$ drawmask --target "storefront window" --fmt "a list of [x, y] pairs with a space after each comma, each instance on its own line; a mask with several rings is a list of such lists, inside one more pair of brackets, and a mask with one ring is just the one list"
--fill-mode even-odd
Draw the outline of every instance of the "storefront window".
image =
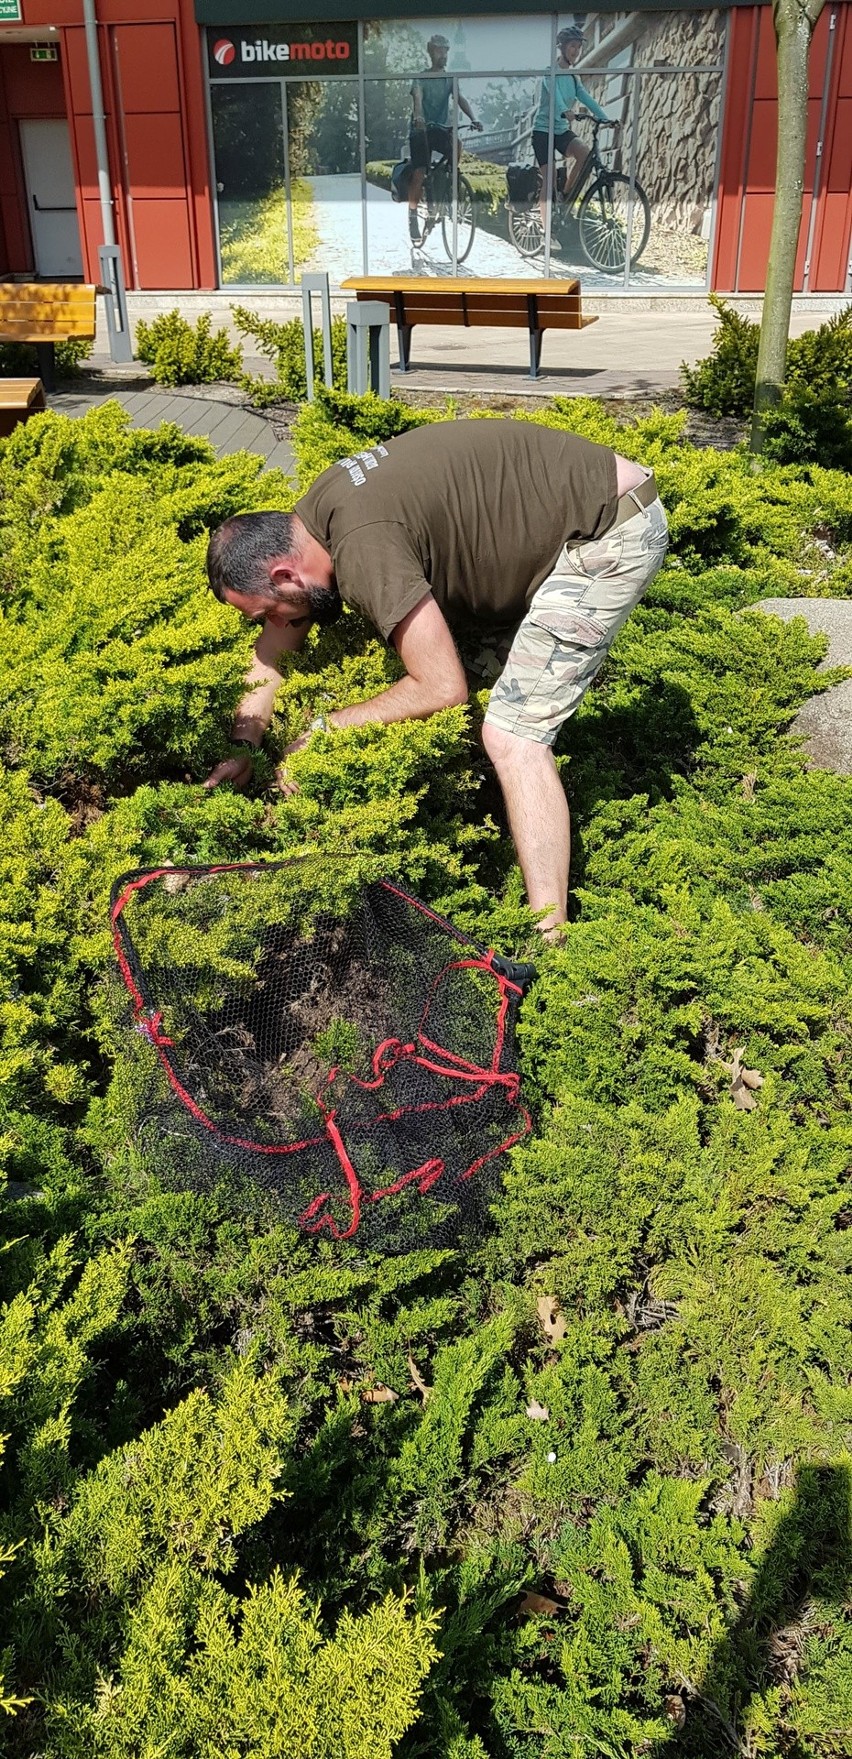
[[279, 285], [291, 279], [288, 246], [288, 217], [285, 172], [285, 149], [282, 92], [277, 84], [214, 86], [211, 95], [222, 284], [226, 285], [259, 284]]
[[700, 287], [707, 281], [721, 115], [726, 13], [692, 12], [543, 14], [510, 18], [431, 17], [356, 24], [273, 26], [264, 35], [243, 30], [208, 36], [223, 283], [287, 284], [309, 269], [327, 269], [334, 282], [361, 272], [470, 277], [580, 276], [587, 291]]

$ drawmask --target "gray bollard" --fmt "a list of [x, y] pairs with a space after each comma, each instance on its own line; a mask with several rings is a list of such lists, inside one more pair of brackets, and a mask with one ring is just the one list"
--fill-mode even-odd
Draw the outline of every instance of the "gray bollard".
[[331, 388], [333, 381], [331, 317], [329, 278], [327, 273], [304, 274], [301, 280], [307, 390], [307, 401], [314, 401], [313, 324], [312, 296], [316, 293], [320, 296], [324, 375], [326, 385]]
[[347, 385], [350, 393], [362, 394], [369, 389], [386, 399], [390, 397], [390, 308], [384, 303], [352, 301], [346, 307], [347, 341]]
[[105, 306], [111, 361], [118, 363], [129, 363], [134, 359], [120, 249], [116, 246], [102, 245], [98, 251], [101, 282], [104, 288]]

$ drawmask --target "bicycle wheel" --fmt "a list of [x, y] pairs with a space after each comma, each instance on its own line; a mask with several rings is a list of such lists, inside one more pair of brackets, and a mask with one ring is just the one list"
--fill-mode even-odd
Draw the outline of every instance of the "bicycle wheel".
[[[472, 187], [463, 175], [459, 173], [458, 180], [457, 244], [457, 263], [465, 261], [470, 252], [476, 231], [474, 197]], [[453, 227], [452, 204], [449, 200], [441, 213], [444, 247], [447, 255], [452, 261], [453, 247]]]
[[632, 267], [638, 261], [647, 244], [650, 231], [650, 210], [647, 198], [640, 186], [621, 174], [608, 172], [601, 174], [583, 198], [578, 214], [578, 228], [581, 247], [586, 258], [592, 266], [607, 274], [623, 273], [627, 260]]
[[544, 232], [539, 208], [536, 206], [508, 207], [508, 228], [510, 240], [516, 249], [523, 257], [531, 258], [542, 254], [544, 247]]

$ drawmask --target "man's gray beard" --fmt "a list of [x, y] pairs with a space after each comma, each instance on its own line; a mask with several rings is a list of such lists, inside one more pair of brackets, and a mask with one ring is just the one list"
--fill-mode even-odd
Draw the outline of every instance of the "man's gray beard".
[[314, 621], [322, 626], [328, 626], [337, 621], [342, 614], [343, 606], [337, 584], [328, 586], [313, 586], [306, 589], [305, 594]]

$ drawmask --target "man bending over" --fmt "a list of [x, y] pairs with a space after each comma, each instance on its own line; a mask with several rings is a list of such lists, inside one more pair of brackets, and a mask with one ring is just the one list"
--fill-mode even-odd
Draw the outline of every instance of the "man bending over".
[[271, 718], [284, 654], [300, 648], [311, 624], [333, 621], [345, 601], [366, 615], [403, 661], [405, 676], [377, 696], [321, 717], [289, 750], [304, 746], [313, 731], [423, 718], [467, 700], [468, 687], [451, 629], [459, 621], [515, 630], [504, 668], [491, 693], [483, 728], [483, 743], [498, 775], [530, 905], [548, 935], [566, 920], [570, 835], [568, 805], [551, 750], [560, 726], [576, 709], [616, 635], [663, 561], [668, 541], [665, 516], [651, 472], [598, 444], [524, 420], [457, 420], [424, 426], [338, 462], [323, 472], [289, 515], [270, 512], [234, 516], [213, 532], [208, 551], [208, 577], [215, 596], [263, 625], [233, 729], [234, 742], [247, 750], [215, 767], [206, 786], [251, 779], [251, 748], [258, 748]]

